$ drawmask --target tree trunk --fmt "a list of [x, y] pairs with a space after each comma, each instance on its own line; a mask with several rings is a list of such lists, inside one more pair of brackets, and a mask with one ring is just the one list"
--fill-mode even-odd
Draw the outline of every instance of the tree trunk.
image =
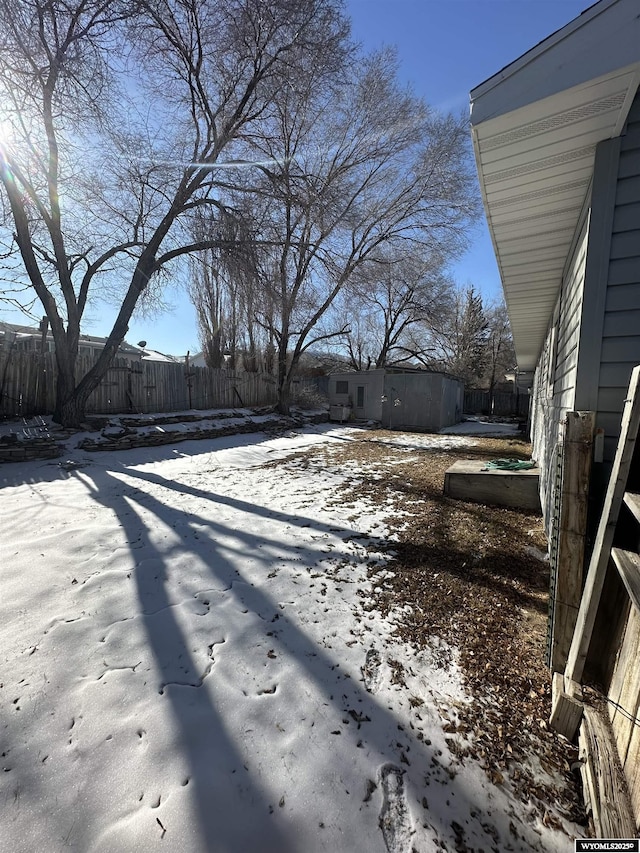
[[289, 337], [286, 330], [283, 329], [278, 345], [277, 381], [278, 397], [276, 409], [280, 414], [289, 415], [290, 409], [291, 372], [289, 368], [287, 356]]
[[85, 410], [88, 399], [95, 388], [97, 388], [113, 360], [115, 351], [112, 346], [109, 358], [103, 358], [104, 352], [101, 357], [102, 362], [98, 361], [76, 385], [75, 376], [75, 366], [77, 357], [67, 353], [59, 357], [60, 348], [56, 346], [56, 355], [58, 371], [56, 383], [56, 402], [53, 417], [54, 421], [67, 428], [79, 429], [85, 420]]
[[56, 387], [56, 402], [53, 416], [53, 420], [64, 427], [78, 429], [85, 421], [85, 410], [88, 399], [106, 372], [107, 367], [98, 372], [94, 366], [82, 379], [76, 386], [75, 371], [63, 366], [58, 361], [58, 373]]
[[279, 382], [278, 389], [278, 400], [276, 406], [276, 411], [286, 416], [290, 415], [291, 393], [291, 376], [286, 376], [283, 381]]
[[85, 421], [85, 410], [88, 394], [81, 393], [76, 390], [72, 395], [63, 400], [57, 398], [56, 409], [53, 420], [65, 427], [79, 429]]
[[67, 411], [69, 402], [73, 400], [75, 389], [75, 370], [69, 365], [74, 365], [75, 359], [67, 359], [63, 360], [59, 358], [60, 347], [56, 346], [56, 353], [57, 370], [56, 391], [56, 401], [53, 416], [53, 420], [63, 426], [76, 427], [77, 423], [70, 423], [66, 422], [65, 410]]

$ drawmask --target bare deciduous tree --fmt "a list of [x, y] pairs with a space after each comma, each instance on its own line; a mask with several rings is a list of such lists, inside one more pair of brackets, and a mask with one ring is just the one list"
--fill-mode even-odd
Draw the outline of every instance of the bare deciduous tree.
[[506, 305], [501, 300], [489, 306], [486, 312], [488, 328], [486, 359], [486, 387], [490, 394], [490, 407], [493, 408], [493, 396], [497, 385], [504, 380], [506, 372], [515, 371], [516, 357]]
[[[347, 337], [347, 345], [354, 369], [379, 368], [392, 365], [424, 363], [431, 357], [427, 331], [435, 324], [440, 323], [452, 300], [453, 284], [444, 273], [442, 258], [424, 252], [420, 246], [404, 248], [404, 255], [386, 251], [361, 270], [357, 271], [347, 289], [345, 312], [350, 321], [350, 331]], [[366, 353], [366, 366], [363, 357]]]
[[[56, 419], [69, 426], [81, 422], [88, 397], [104, 375], [126, 333], [134, 308], [151, 293], [163, 270], [194, 251], [224, 245], [220, 240], [194, 241], [190, 221], [196, 209], [221, 206], [219, 189], [225, 166], [264, 119], [275, 98], [295, 75], [299, 65], [321, 65], [345, 40], [347, 28], [336, 0], [141, 0], [132, 3], [115, 0], [0, 0], [0, 92], [2, 135], [0, 142], [0, 181], [8, 203], [6, 225], [26, 278], [46, 312], [54, 338], [58, 371]], [[85, 376], [75, 376], [82, 317], [93, 292], [109, 287], [118, 294], [119, 311], [101, 356]]]
[[394, 55], [387, 51], [352, 64], [348, 74], [324, 75], [321, 86], [313, 73], [280, 92], [274, 103], [273, 114], [260, 135], [251, 140], [263, 159], [262, 181], [248, 183], [244, 193], [263, 247], [257, 256], [269, 311], [258, 318], [273, 334], [277, 342], [279, 409], [288, 412], [292, 376], [301, 354], [319, 341], [347, 333], [346, 317], [339, 318], [333, 328], [318, 326], [355, 272], [373, 266], [385, 246], [421, 246], [424, 253], [451, 258], [464, 243], [465, 229], [476, 208], [474, 185], [468, 160], [466, 122], [433, 114], [422, 101], [398, 87]]
[[246, 370], [254, 372], [264, 367], [272, 341], [255, 320], [258, 305], [266, 313], [264, 288], [258, 277], [258, 265], [255, 254], [259, 246], [254, 235], [243, 232], [242, 221], [228, 214], [218, 212], [217, 216], [197, 215], [194, 234], [199, 241], [221, 239], [225, 246], [194, 253], [190, 259], [189, 295], [196, 311], [200, 340], [208, 367], [218, 368], [226, 364], [232, 368], [241, 366]]

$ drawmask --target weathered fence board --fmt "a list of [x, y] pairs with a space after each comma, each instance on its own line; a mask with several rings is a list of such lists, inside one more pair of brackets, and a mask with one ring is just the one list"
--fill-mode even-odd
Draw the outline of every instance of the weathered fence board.
[[502, 392], [494, 392], [492, 401], [489, 391], [466, 389], [464, 396], [464, 412], [471, 414], [480, 413], [490, 415], [518, 417], [527, 418], [529, 410], [529, 395], [523, 392], [518, 394]]
[[[86, 410], [90, 414], [141, 413], [267, 405], [276, 402], [276, 389], [273, 377], [267, 374], [189, 366], [180, 363], [138, 362], [129, 363], [124, 359], [116, 359], [100, 384], [89, 399]], [[0, 348], [0, 417], [29, 416], [35, 414], [52, 414], [55, 404], [55, 387], [57, 371], [54, 353], [43, 354], [12, 351], [8, 348]], [[91, 367], [93, 360], [89, 357], [79, 357], [77, 375], [81, 376]]]

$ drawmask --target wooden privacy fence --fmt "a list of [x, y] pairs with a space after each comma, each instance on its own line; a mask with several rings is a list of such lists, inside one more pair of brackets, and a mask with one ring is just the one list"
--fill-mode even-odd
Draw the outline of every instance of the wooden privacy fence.
[[518, 393], [494, 392], [492, 402], [490, 392], [479, 390], [472, 390], [466, 389], [464, 396], [464, 411], [471, 414], [480, 413], [490, 415], [528, 418], [529, 409], [529, 395], [525, 392]]
[[[97, 389], [90, 396], [86, 409], [87, 413], [99, 414], [166, 412], [200, 409], [269, 405], [276, 401], [276, 385], [273, 377], [268, 374], [189, 366], [188, 372], [185, 363], [131, 362], [116, 358]], [[55, 404], [55, 388], [57, 372], [54, 353], [11, 352], [8, 348], [0, 348], [0, 417], [30, 416], [34, 414], [52, 414]], [[77, 375], [82, 376], [95, 361], [90, 357], [79, 357]]]

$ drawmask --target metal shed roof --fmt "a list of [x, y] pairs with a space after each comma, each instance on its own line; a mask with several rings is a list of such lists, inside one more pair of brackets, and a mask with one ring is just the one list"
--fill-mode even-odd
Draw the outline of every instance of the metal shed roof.
[[473, 142], [486, 215], [502, 280], [520, 371], [534, 370], [547, 331], [578, 222], [589, 195], [596, 143], [619, 135], [640, 82], [640, 9], [637, 0], [602, 0], [471, 92], [471, 118]]

